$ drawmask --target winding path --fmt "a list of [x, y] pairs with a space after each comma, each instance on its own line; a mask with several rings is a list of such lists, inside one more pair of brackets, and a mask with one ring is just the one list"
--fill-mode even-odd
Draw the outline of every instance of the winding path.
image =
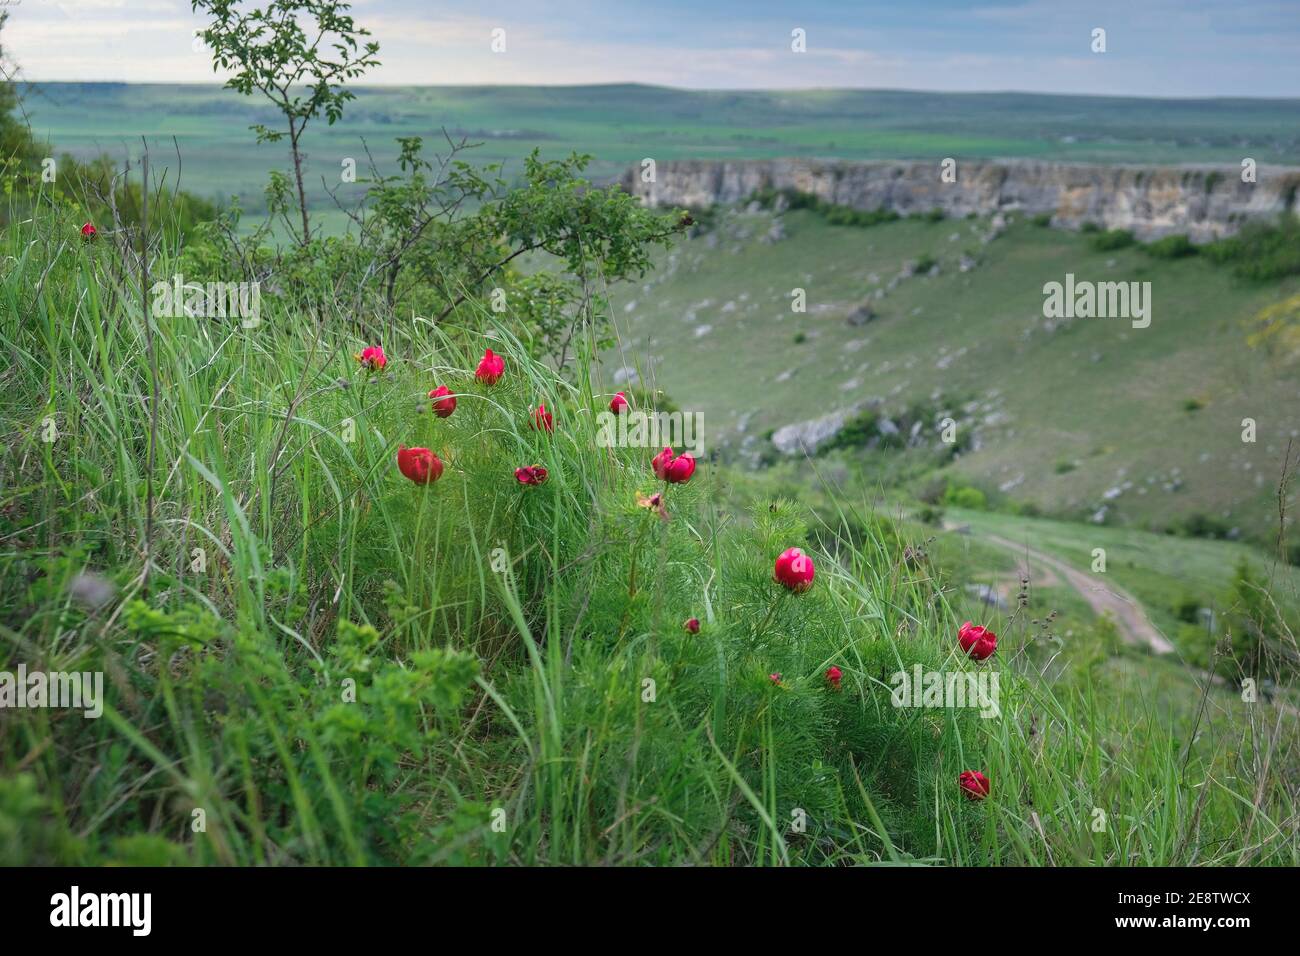
[[[1101, 584], [1099, 575], [1082, 572], [1060, 559], [1028, 546], [994, 534], [976, 532], [968, 526], [953, 526], [951, 530], [958, 531], [962, 530], [990, 543], [1011, 551], [1024, 560], [1037, 563], [1063, 579], [1084, 598], [1096, 614], [1109, 613], [1115, 621], [1122, 639], [1128, 643], [1147, 647], [1154, 654], [1169, 654], [1174, 652], [1174, 646], [1151, 622], [1139, 602], [1127, 592], [1115, 586]], [[1048, 584], [1040, 579], [1040, 584], [1054, 585], [1055, 581]]]

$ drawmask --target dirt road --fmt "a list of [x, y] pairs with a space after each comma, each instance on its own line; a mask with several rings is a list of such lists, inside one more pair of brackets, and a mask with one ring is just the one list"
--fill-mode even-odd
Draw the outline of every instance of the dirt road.
[[[1104, 575], [1082, 572], [1061, 560], [1045, 553], [994, 534], [978, 533], [980, 539], [1011, 551], [1021, 559], [1023, 568], [1025, 561], [1032, 561], [1047, 569], [1051, 575], [1057, 575], [1080, 593], [1097, 614], [1109, 613], [1115, 621], [1122, 639], [1128, 643], [1148, 647], [1154, 654], [1169, 654], [1175, 650], [1171, 642], [1160, 633], [1151, 622], [1138, 601], [1120, 587], [1105, 583]], [[1059, 581], [1045, 579], [1041, 574], [1035, 583], [1041, 586], [1055, 586]], [[967, 528], [967, 533], [976, 533]]]

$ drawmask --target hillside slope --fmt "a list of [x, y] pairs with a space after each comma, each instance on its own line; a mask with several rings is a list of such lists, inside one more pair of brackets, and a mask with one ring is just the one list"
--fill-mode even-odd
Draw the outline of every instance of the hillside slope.
[[[1276, 485], [1288, 441], [1297, 434], [1300, 385], [1294, 364], [1247, 345], [1250, 320], [1263, 308], [1300, 291], [1297, 279], [1253, 286], [1198, 258], [1157, 260], [1136, 247], [1096, 252], [1086, 235], [1042, 228], [1013, 217], [1000, 232], [986, 220], [905, 220], [865, 229], [833, 226], [806, 210], [784, 213], [723, 209], [714, 227], [675, 250], [642, 288], [621, 290], [614, 309], [622, 338], [607, 362], [620, 379], [633, 373], [667, 391], [680, 406], [705, 414], [707, 442], [727, 456], [772, 457], [769, 437], [776, 428], [872, 404], [888, 417], [918, 404], [953, 415], [969, 448], [951, 466], [954, 473], [996, 494], [1071, 518], [1162, 527], [1200, 514], [1261, 538], [1276, 530]], [[1043, 284], [1065, 281], [1068, 273], [1080, 280], [1151, 282], [1152, 321], [1146, 329], [1120, 318], [1045, 319]], [[1256, 442], [1242, 442], [1245, 418], [1256, 422]], [[806, 294], [806, 312], [792, 311], [792, 290]]]

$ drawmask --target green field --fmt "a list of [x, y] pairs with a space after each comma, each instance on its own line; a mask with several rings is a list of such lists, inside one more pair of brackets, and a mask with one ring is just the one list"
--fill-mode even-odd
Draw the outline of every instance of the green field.
[[[366, 144], [385, 169], [392, 165], [395, 137], [417, 135], [441, 142], [440, 129], [483, 145], [474, 154], [475, 162], [509, 162], [508, 173], [535, 146], [551, 159], [575, 150], [595, 155], [594, 175], [613, 178], [644, 157], [721, 159], [806, 156], [854, 159], [953, 157], [980, 158], [1019, 157], [1066, 161], [1121, 163], [1237, 163], [1247, 154], [1262, 163], [1300, 163], [1300, 100], [1165, 100], [997, 93], [956, 94], [885, 91], [718, 92], [618, 85], [594, 87], [422, 87], [358, 88], [342, 122], [329, 128], [321, 122], [307, 134], [309, 205], [321, 210], [334, 207], [323, 186], [340, 187], [341, 161], [350, 156], [364, 166]], [[270, 109], [217, 86], [47, 83], [28, 90], [26, 106], [37, 137], [82, 158], [102, 152], [121, 157], [139, 152], [141, 135], [149, 138], [155, 161], [170, 164], [186, 188], [206, 197], [239, 196], [246, 209], [257, 210], [268, 170], [285, 165], [284, 149], [275, 145], [255, 146], [249, 125], [273, 120]]]

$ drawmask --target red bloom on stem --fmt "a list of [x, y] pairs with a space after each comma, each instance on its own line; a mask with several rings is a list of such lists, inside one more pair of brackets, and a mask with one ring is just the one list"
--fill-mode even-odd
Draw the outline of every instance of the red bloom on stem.
[[798, 548], [789, 548], [776, 559], [774, 570], [774, 580], [790, 590], [800, 594], [811, 587], [815, 572], [812, 559]]
[[443, 384], [428, 393], [428, 397], [432, 400], [432, 409], [439, 418], [447, 418], [455, 411], [457, 402], [456, 398], [449, 388]]
[[520, 484], [527, 485], [539, 485], [546, 481], [549, 473], [545, 467], [538, 465], [532, 466], [524, 466], [515, 470], [515, 477]]
[[675, 457], [671, 447], [666, 447], [652, 459], [652, 468], [656, 476], [660, 479], [670, 483], [684, 483], [690, 479], [696, 469], [696, 462], [693, 456], [686, 454]]
[[546, 410], [544, 403], [541, 403], [532, 415], [531, 427], [535, 430], [543, 430], [549, 433], [553, 432], [553, 417], [551, 413]]
[[967, 770], [962, 772], [958, 779], [959, 785], [967, 798], [971, 800], [982, 800], [990, 794], [990, 783], [987, 777], [980, 771]]
[[614, 395], [609, 404], [610, 411], [615, 414], [622, 414], [629, 410], [630, 405], [626, 398], [625, 393], [621, 391]]
[[683, 626], [686, 631], [692, 634], [698, 634], [700, 630], [700, 621], [696, 618], [692, 617], [685, 621]]
[[427, 484], [438, 480], [443, 472], [443, 463], [430, 449], [421, 447], [409, 448], [403, 445], [398, 448], [397, 459], [398, 468], [405, 477], [418, 484]]
[[775, 672], [769, 675], [769, 680], [775, 685], [781, 686], [782, 676], [780, 672]]
[[368, 346], [360, 352], [355, 357], [361, 367], [369, 371], [376, 371], [381, 370], [387, 365], [387, 358], [381, 346]]
[[671, 483], [684, 483], [690, 479], [696, 469], [696, 461], [694, 457], [688, 454], [684, 454], [674, 459], [667, 468], [667, 481]]
[[837, 666], [831, 665], [825, 673], [825, 679], [832, 690], [837, 691], [841, 690], [842, 672]]
[[987, 659], [995, 652], [997, 644], [997, 635], [986, 627], [974, 625], [969, 621], [965, 621], [959, 629], [959, 644], [964, 652], [968, 654], [973, 660], [980, 661]]
[[92, 240], [97, 237], [97, 228], [90, 222], [86, 222], [81, 228], [80, 232], [83, 239]]
[[477, 367], [475, 375], [477, 380], [487, 385], [495, 385], [504, 374], [504, 360], [488, 348]]

